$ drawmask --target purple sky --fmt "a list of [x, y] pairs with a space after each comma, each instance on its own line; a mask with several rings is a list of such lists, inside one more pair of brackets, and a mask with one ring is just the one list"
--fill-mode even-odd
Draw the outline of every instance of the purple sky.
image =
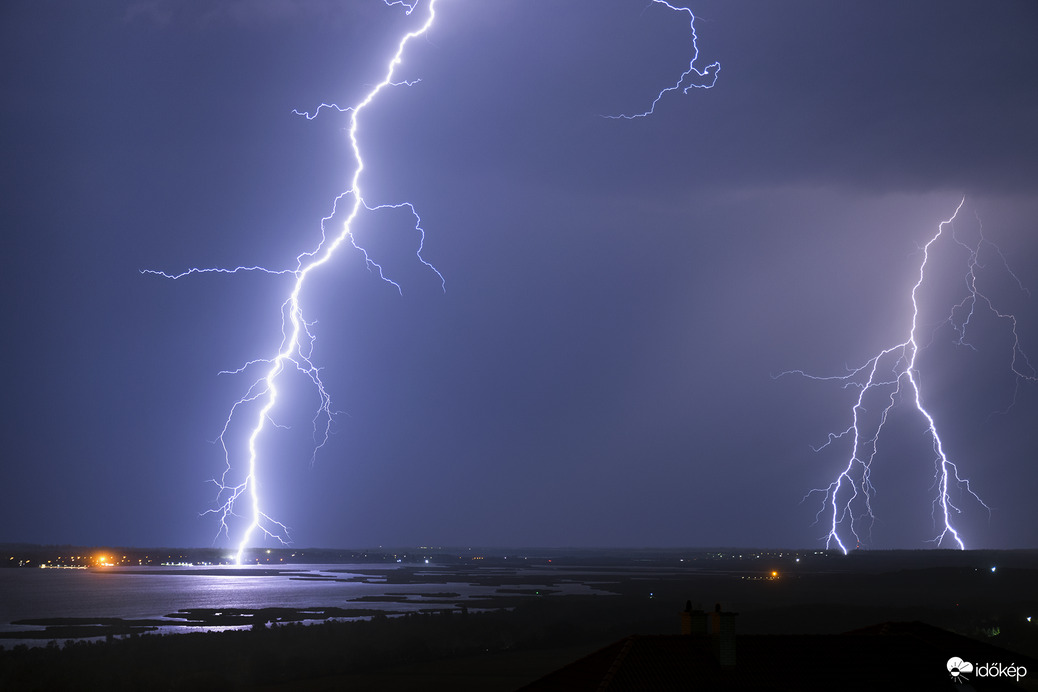
[[[697, 2], [700, 65], [723, 64], [716, 88], [665, 96], [653, 117], [630, 122], [598, 116], [642, 110], [686, 68], [690, 55], [688, 17], [642, 1], [439, 0], [436, 25], [406, 52], [400, 75], [421, 83], [388, 91], [361, 122], [369, 203], [413, 201], [427, 229], [425, 255], [446, 277], [446, 287], [414, 258], [414, 234], [405, 217], [366, 215], [355, 234], [403, 289], [403, 296], [366, 269], [358, 251], [343, 252], [308, 285], [303, 300], [318, 337], [313, 356], [338, 411], [332, 438], [310, 466], [310, 421], [317, 398], [302, 377], [288, 377], [277, 430], [263, 439], [263, 491], [269, 513], [289, 526], [297, 545], [821, 546], [827, 528], [811, 525], [820, 502], [803, 494], [830, 482], [844, 462], [845, 448], [810, 449], [846, 426], [856, 390], [777, 374], [790, 368], [835, 375], [905, 338], [922, 246], [966, 195], [956, 231], [997, 242], [1030, 298], [990, 255], [977, 275], [983, 290], [1017, 316], [1021, 344], [1038, 360], [1038, 6], [1022, 0], [980, 6], [974, 2]], [[378, 81], [401, 32], [422, 19], [373, 0], [6, 2], [0, 12], [0, 89], [4, 315], [0, 542], [208, 546], [219, 523], [199, 514], [212, 507], [223, 455], [211, 442], [251, 379], [217, 374], [276, 351], [289, 277], [206, 275], [169, 282], [138, 270], [250, 265], [284, 268], [320, 240], [320, 221], [353, 174], [344, 116], [326, 111], [312, 122], [291, 114], [327, 102], [352, 103]], [[941, 322], [964, 295], [965, 255], [946, 245], [926, 286], [920, 379], [950, 455], [993, 511], [964, 500], [957, 525], [969, 547], [1038, 547], [1038, 384], [1013, 378], [1004, 321], [976, 322], [975, 350], [956, 345]], [[873, 548], [925, 548], [932, 535], [933, 463], [921, 418], [907, 404], [896, 407], [875, 461]]]

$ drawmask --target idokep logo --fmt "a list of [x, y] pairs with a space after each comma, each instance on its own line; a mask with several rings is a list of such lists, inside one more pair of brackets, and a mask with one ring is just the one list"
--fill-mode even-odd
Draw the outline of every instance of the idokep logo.
[[951, 657], [947, 663], [947, 668], [953, 681], [959, 682], [970, 679], [964, 674], [973, 672], [974, 668], [972, 664], [957, 657]]
[[962, 682], [970, 678], [965, 674], [972, 673], [978, 678], [991, 677], [1004, 677], [1015, 678], [1017, 682], [1028, 673], [1025, 666], [1017, 666], [1013, 663], [1007, 666], [1000, 663], [987, 663], [975, 665], [958, 657], [952, 657], [947, 662], [946, 667], [953, 681]]

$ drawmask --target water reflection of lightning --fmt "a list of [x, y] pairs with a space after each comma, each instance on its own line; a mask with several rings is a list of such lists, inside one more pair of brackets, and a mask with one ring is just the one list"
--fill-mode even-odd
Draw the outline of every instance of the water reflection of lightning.
[[687, 8], [674, 6], [664, 0], [651, 0], [655, 4], [661, 4], [673, 11], [684, 12], [689, 15], [691, 37], [692, 55], [687, 68], [672, 86], [665, 87], [657, 95], [650, 105], [648, 109], [641, 113], [608, 115], [602, 117], [613, 119], [625, 119], [630, 120], [647, 117], [654, 113], [656, 105], [663, 99], [666, 94], [679, 90], [687, 94], [691, 88], [706, 89], [712, 88], [716, 83], [721, 67], [719, 62], [715, 62], [702, 69], [695, 67], [699, 57], [698, 38], [695, 26], [695, 17], [691, 10]]
[[[332, 211], [321, 223], [322, 238], [316, 249], [297, 255], [295, 269], [268, 269], [263, 267], [211, 268], [193, 268], [177, 274], [148, 270], [143, 272], [176, 279], [195, 273], [215, 272], [232, 274], [251, 271], [273, 274], [290, 274], [294, 276], [292, 288], [282, 305], [282, 336], [280, 348], [274, 356], [250, 361], [231, 373], [239, 373], [258, 367], [266, 370], [232, 406], [218, 439], [223, 449], [226, 466], [221, 476], [213, 481], [218, 488], [217, 507], [208, 511], [220, 518], [219, 534], [230, 536], [230, 520], [241, 515], [241, 505], [247, 505], [246, 516], [248, 523], [238, 544], [237, 561], [240, 562], [256, 531], [287, 543], [288, 528], [264, 512], [260, 494], [259, 467], [259, 441], [268, 426], [277, 427], [271, 416], [278, 402], [278, 380], [287, 368], [294, 368], [310, 379], [320, 400], [314, 419], [315, 453], [329, 440], [333, 414], [330, 398], [321, 380], [319, 370], [311, 359], [315, 337], [312, 326], [304, 317], [300, 297], [304, 284], [313, 271], [330, 260], [346, 240], [363, 254], [366, 264], [399, 290], [401, 286], [384, 275], [382, 269], [355, 241], [352, 230], [355, 220], [362, 211], [405, 208], [411, 213], [419, 240], [417, 255], [419, 260], [437, 274], [442, 284], [444, 277], [421, 256], [425, 235], [418, 213], [410, 203], [370, 205], [364, 199], [361, 188], [361, 176], [364, 166], [358, 134], [360, 117], [365, 109], [386, 87], [412, 85], [415, 81], [395, 81], [395, 75], [409, 41], [427, 33], [434, 21], [436, 0], [426, 2], [427, 17], [422, 24], [402, 37], [387, 65], [385, 75], [360, 102], [346, 108], [323, 103], [314, 114], [298, 113], [312, 120], [322, 108], [329, 108], [348, 115], [348, 136], [354, 158], [354, 171], [348, 189], [335, 199]], [[254, 422], [247, 444], [247, 459], [244, 470], [239, 470], [226, 438], [233, 420], [246, 415], [245, 409], [254, 409]], [[342, 200], [349, 200], [349, 210], [341, 227], [336, 234], [329, 234], [324, 226], [337, 215]], [[401, 5], [409, 16], [417, 5], [399, 0], [383, 0], [387, 6]]]
[[[965, 549], [965, 545], [952, 520], [952, 515], [963, 512], [952, 500], [953, 491], [990, 511], [948, 455], [933, 414], [924, 404], [917, 364], [920, 348], [920, 289], [924, 283], [935, 244], [946, 238], [966, 250], [965, 298], [952, 306], [944, 323], [956, 330], [958, 344], [973, 348], [968, 339], [968, 333], [978, 310], [984, 310], [1009, 326], [1012, 343], [1011, 370], [1018, 384], [1021, 380], [1038, 381], [1038, 374], [1021, 347], [1015, 316], [1000, 311], [988, 295], [977, 288], [977, 270], [985, 266], [980, 260], [981, 250], [993, 253], [1021, 291], [1026, 291], [1006, 263], [1001, 250], [985, 238], [982, 226], [976, 243], [968, 243], [957, 237], [952, 229], [946, 230], [955, 220], [963, 206], [963, 199], [950, 218], [940, 223], [936, 232], [923, 247], [917, 279], [910, 293], [912, 309], [911, 323], [905, 340], [881, 351], [860, 366], [838, 376], [814, 376], [798, 369], [781, 374], [796, 374], [816, 380], [842, 381], [844, 388], [859, 390], [850, 411], [850, 424], [843, 432], [829, 434], [827, 441], [814, 451], [819, 451], [840, 440], [850, 437], [851, 449], [846, 464], [829, 486], [811, 490], [805, 498], [817, 493], [824, 497], [815, 521], [827, 523], [826, 545], [847, 552], [846, 538], [852, 536], [859, 547], [868, 539], [874, 519], [872, 504], [875, 489], [871, 481], [872, 465], [877, 455], [880, 436], [894, 406], [901, 400], [907, 399], [924, 420], [934, 454], [934, 486], [936, 490], [932, 510], [936, 531], [932, 542], [939, 547], [946, 544]], [[870, 421], [866, 414], [874, 401], [883, 407]]]

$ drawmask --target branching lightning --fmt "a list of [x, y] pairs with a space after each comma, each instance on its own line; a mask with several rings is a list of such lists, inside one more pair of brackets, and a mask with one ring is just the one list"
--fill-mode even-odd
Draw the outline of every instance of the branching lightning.
[[[879, 451], [879, 442], [885, 425], [897, 402], [906, 401], [922, 416], [934, 454], [934, 495], [932, 511], [936, 533], [932, 541], [936, 546], [953, 545], [965, 550], [965, 544], [953, 521], [953, 516], [963, 511], [952, 499], [952, 492], [958, 488], [958, 495], [990, 510], [948, 455], [934, 415], [925, 405], [917, 361], [919, 354], [928, 344], [920, 345], [920, 290], [926, 280], [933, 248], [940, 241], [956, 243], [966, 251], [965, 298], [952, 306], [945, 321], [957, 334], [956, 344], [972, 348], [968, 335], [977, 311], [986, 311], [1009, 327], [1012, 352], [1009, 365], [1018, 385], [1023, 380], [1038, 381], [1038, 374], [1022, 349], [1014, 315], [1000, 311], [990, 297], [978, 288], [978, 270], [987, 266], [979, 260], [982, 250], [993, 254], [1021, 291], [1027, 292], [1018, 278], [1010, 269], [1001, 250], [985, 238], [982, 225], [976, 243], [968, 243], [956, 236], [953, 225], [964, 204], [963, 198], [950, 217], [940, 223], [935, 233], [924, 246], [916, 280], [910, 292], [911, 320], [904, 340], [879, 352], [863, 364], [842, 375], [816, 376], [797, 369], [780, 375], [797, 374], [810, 379], [842, 382], [844, 388], [859, 390], [850, 411], [850, 424], [842, 432], [830, 433], [827, 440], [814, 451], [819, 451], [849, 437], [851, 450], [843, 468], [829, 485], [811, 490], [804, 499], [816, 494], [822, 495], [822, 505], [816, 516], [816, 523], [827, 525], [826, 548], [836, 547], [847, 554], [850, 536], [860, 546], [869, 537], [874, 519], [872, 503], [876, 490], [871, 481], [872, 467]], [[872, 402], [880, 402], [882, 409], [871, 421], [866, 414]]]
[[[260, 266], [190, 268], [177, 273], [142, 269], [143, 274], [151, 274], [174, 280], [205, 273], [236, 274], [251, 272], [293, 276], [292, 288], [281, 305], [281, 343], [275, 355], [252, 360], [237, 368], [220, 374], [240, 374], [257, 369], [262, 373], [231, 407], [217, 440], [223, 451], [225, 466], [219, 477], [212, 480], [218, 489], [215, 507], [204, 513], [219, 517], [218, 535], [230, 536], [232, 518], [244, 516], [248, 523], [239, 542], [236, 558], [239, 565], [253, 536], [258, 533], [288, 543], [288, 528], [263, 510], [260, 477], [260, 441], [269, 428], [282, 427], [273, 421], [279, 398], [279, 384], [286, 370], [294, 369], [308, 378], [320, 401], [313, 419], [315, 455], [329, 440], [334, 415], [331, 400], [312, 357], [315, 341], [314, 323], [304, 318], [301, 296], [309, 275], [328, 262], [346, 241], [362, 254], [367, 267], [402, 293], [401, 286], [385, 274], [382, 267], [355, 241], [353, 223], [362, 212], [405, 209], [412, 215], [418, 240], [416, 258], [445, 283], [442, 274], [422, 256], [425, 236], [421, 218], [412, 203], [368, 204], [361, 189], [364, 167], [359, 129], [364, 110], [388, 87], [412, 87], [421, 80], [397, 80], [396, 73], [409, 42], [428, 33], [435, 19], [435, 0], [425, 0], [427, 16], [422, 24], [402, 37], [387, 64], [384, 76], [359, 102], [345, 107], [332, 103], [322, 103], [312, 111], [292, 111], [310, 121], [326, 110], [348, 117], [347, 133], [354, 160], [354, 172], [347, 188], [333, 201], [331, 212], [320, 221], [321, 240], [315, 248], [297, 255], [294, 268], [271, 268]], [[661, 0], [651, 0], [676, 12], [688, 13], [693, 53], [688, 67], [673, 85], [662, 89], [644, 113], [603, 116], [614, 119], [637, 119], [653, 114], [656, 104], [671, 91], [714, 87], [721, 65], [716, 62], [702, 69], [696, 67], [699, 52], [693, 12], [689, 9], [675, 6]], [[233, 450], [227, 439], [233, 423], [251, 416], [253, 421], [244, 452]], [[419, 1], [382, 0], [387, 7], [401, 6], [407, 15], [414, 13]], [[339, 207], [344, 204], [349, 207], [339, 231], [331, 233], [326, 226], [341, 213]]]
[[[425, 235], [418, 212], [410, 202], [370, 205], [364, 198], [361, 185], [364, 168], [359, 132], [361, 117], [365, 109], [388, 87], [413, 86], [417, 81], [396, 80], [395, 76], [409, 42], [427, 33], [434, 22], [436, 0], [426, 0], [427, 17], [422, 24], [402, 37], [387, 64], [384, 77], [357, 103], [348, 107], [322, 103], [313, 114], [293, 111], [311, 120], [325, 108], [348, 116], [347, 132], [354, 159], [354, 171], [347, 189], [334, 200], [331, 213], [321, 221], [321, 240], [315, 249], [297, 255], [295, 268], [273, 269], [258, 266], [229, 268], [193, 268], [174, 274], [151, 270], [141, 272], [176, 279], [199, 273], [237, 273], [252, 272], [295, 276], [292, 288], [281, 306], [282, 332], [280, 347], [273, 356], [253, 360], [228, 373], [237, 374], [259, 368], [263, 373], [231, 407], [218, 438], [226, 464], [222, 474], [213, 481], [218, 489], [216, 507], [207, 511], [221, 519], [218, 534], [230, 536], [229, 522], [244, 512], [248, 523], [239, 542], [236, 558], [239, 564], [254, 534], [258, 532], [283, 542], [288, 542], [288, 527], [266, 514], [261, 497], [259, 441], [269, 427], [277, 427], [272, 415], [278, 403], [278, 384], [286, 370], [295, 369], [309, 379], [318, 395], [319, 403], [314, 418], [315, 454], [328, 441], [335, 412], [312, 356], [315, 339], [313, 324], [305, 319], [301, 301], [302, 290], [311, 274], [330, 260], [343, 244], [348, 242], [363, 255], [365, 262], [382, 279], [401, 291], [400, 285], [385, 275], [382, 269], [356, 241], [352, 230], [356, 219], [363, 212], [406, 208], [414, 219], [414, 228], [419, 238], [416, 254], [419, 261], [436, 274], [443, 285], [444, 277], [422, 257]], [[248, 440], [243, 471], [234, 460], [237, 456], [228, 446], [227, 435], [233, 421], [251, 414], [254, 420]], [[349, 205], [349, 210], [338, 232], [329, 233], [326, 226], [337, 214], [343, 201]], [[383, 0], [387, 6], [402, 6], [408, 16], [413, 13], [417, 4], [394, 0]]]
[[652, 4], [660, 4], [675, 12], [683, 12], [688, 14], [691, 37], [692, 54], [688, 67], [680, 76], [673, 85], [663, 88], [653, 100], [647, 110], [640, 113], [608, 115], [602, 116], [611, 119], [622, 119], [631, 120], [647, 117], [654, 114], [656, 106], [668, 93], [680, 90], [687, 94], [692, 88], [703, 89], [712, 88], [716, 83], [721, 67], [719, 62], [714, 62], [700, 70], [696, 65], [699, 59], [698, 37], [695, 26], [695, 17], [692, 11], [687, 8], [674, 6], [665, 0], [652, 0]]

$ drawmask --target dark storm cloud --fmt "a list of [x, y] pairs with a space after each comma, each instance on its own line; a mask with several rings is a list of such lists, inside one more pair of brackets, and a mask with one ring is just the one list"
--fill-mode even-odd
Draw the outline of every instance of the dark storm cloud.
[[348, 18], [366, 20], [386, 16], [375, 3], [345, 3], [332, 0], [218, 0], [198, 2], [179, 2], [175, 0], [142, 0], [128, 3], [123, 16], [126, 22], [144, 22], [164, 26], [174, 22], [199, 26], [225, 25], [252, 26], [262, 26], [280, 22], [296, 22], [302, 20], [332, 21], [338, 25]]
[[769, 177], [792, 178], [811, 183], [833, 182], [893, 191], [961, 188], [982, 192], [1032, 188], [1038, 177], [1038, 137], [1031, 125], [1038, 117], [1038, 93], [1032, 85], [1038, 66], [1032, 39], [1038, 29], [1038, 10], [1023, 3], [1002, 3], [980, 11], [974, 3], [910, 4], [883, 2], [840, 7], [820, 1], [790, 5], [755, 5], [741, 27], [728, 25], [722, 35], [739, 43], [717, 48], [731, 55], [725, 69], [746, 75], [729, 86], [738, 93], [739, 113], [729, 112], [740, 135], [749, 138], [743, 151], [770, 168]]
[[[665, 96], [652, 119], [617, 123], [589, 123], [575, 116], [569, 129], [557, 124], [537, 129], [555, 149], [572, 153], [558, 163], [561, 171], [598, 177], [639, 159], [636, 148], [661, 151], [655, 167], [638, 170], [636, 185], [675, 187], [710, 184], [789, 184], [862, 186], [877, 191], [927, 191], [940, 188], [985, 192], [1031, 189], [1038, 180], [1038, 136], [1031, 124], [1038, 119], [1038, 92], [1032, 86], [1038, 63], [1032, 39], [1038, 32], [1038, 14], [1030, 3], [1002, 3], [978, 13], [974, 3], [864, 3], [848, 6], [812, 1], [789, 3], [704, 3], [699, 11], [700, 68], [717, 59], [723, 64], [722, 76], [713, 92], [696, 91], [688, 97]], [[599, 63], [598, 70], [551, 53], [551, 41], [544, 50], [555, 60], [555, 72], [539, 88], [553, 92], [545, 121], [558, 113], [596, 105], [600, 113], [626, 112], [634, 101], [647, 108], [652, 96], [645, 73], [632, 67], [650, 64], [662, 72], [664, 61], [641, 45], [642, 59], [625, 51], [625, 38], [642, 35], [675, 18], [652, 8], [630, 13], [623, 32], [605, 34], [616, 42], [585, 46]], [[676, 39], [666, 52], [672, 70], [682, 70], [683, 42]], [[541, 118], [541, 102], [527, 98], [522, 111], [527, 118]], [[541, 31], [533, 18], [520, 27], [532, 36]], [[576, 22], [561, 32], [570, 37], [582, 35]], [[659, 76], [652, 80], [659, 88], [669, 84]], [[615, 136], [617, 125], [626, 128], [622, 139]]]
[[[690, 59], [686, 15], [627, 1], [441, 2], [434, 32], [408, 49], [400, 76], [422, 82], [386, 91], [363, 122], [368, 202], [414, 201], [427, 232], [424, 255], [445, 274], [448, 290], [414, 258], [414, 228], [388, 212], [364, 217], [356, 231], [404, 288], [403, 298], [346, 252], [308, 285], [306, 303], [319, 335], [314, 354], [341, 415], [330, 444], [308, 468], [313, 392], [292, 379], [269, 458], [271, 509], [303, 544], [458, 543], [814, 545], [816, 505], [798, 503], [808, 489], [827, 483], [839, 458], [809, 449], [846, 424], [846, 390], [770, 376], [795, 367], [830, 375], [901, 339], [921, 245], [967, 192], [970, 223], [975, 209], [1027, 288], [1036, 291], [1036, 28], [1032, 4], [704, 2], [696, 7], [702, 67], [716, 60], [723, 66], [716, 88], [665, 96], [652, 118], [629, 122], [599, 116], [642, 110], [683, 72]], [[351, 173], [343, 120], [328, 112], [312, 122], [290, 114], [326, 102], [351, 103], [375, 82], [407, 16], [372, 3], [7, 3], [0, 26], [2, 112], [5, 253], [1, 254], [7, 362], [25, 365], [7, 373], [0, 523], [10, 541], [208, 544], [216, 526], [196, 515], [211, 505], [222, 458], [211, 442], [248, 381], [215, 373], [268, 354], [278, 343], [285, 278], [207, 276], [167, 283], [137, 270], [263, 264], [283, 268], [320, 238], [320, 222]], [[1030, 422], [1038, 404], [1027, 382], [1006, 415], [1014, 390], [998, 360], [942, 345], [926, 363], [925, 381], [953, 431], [954, 456], [996, 512], [964, 517], [975, 545], [1038, 545], [1038, 511], [1025, 495], [1038, 484]], [[933, 467], [909, 420], [875, 469], [883, 510], [875, 544], [914, 548], [931, 535], [927, 476]], [[1034, 306], [1004, 282], [989, 286], [1028, 317]], [[1023, 344], [1038, 349], [1038, 325], [1021, 318]]]

